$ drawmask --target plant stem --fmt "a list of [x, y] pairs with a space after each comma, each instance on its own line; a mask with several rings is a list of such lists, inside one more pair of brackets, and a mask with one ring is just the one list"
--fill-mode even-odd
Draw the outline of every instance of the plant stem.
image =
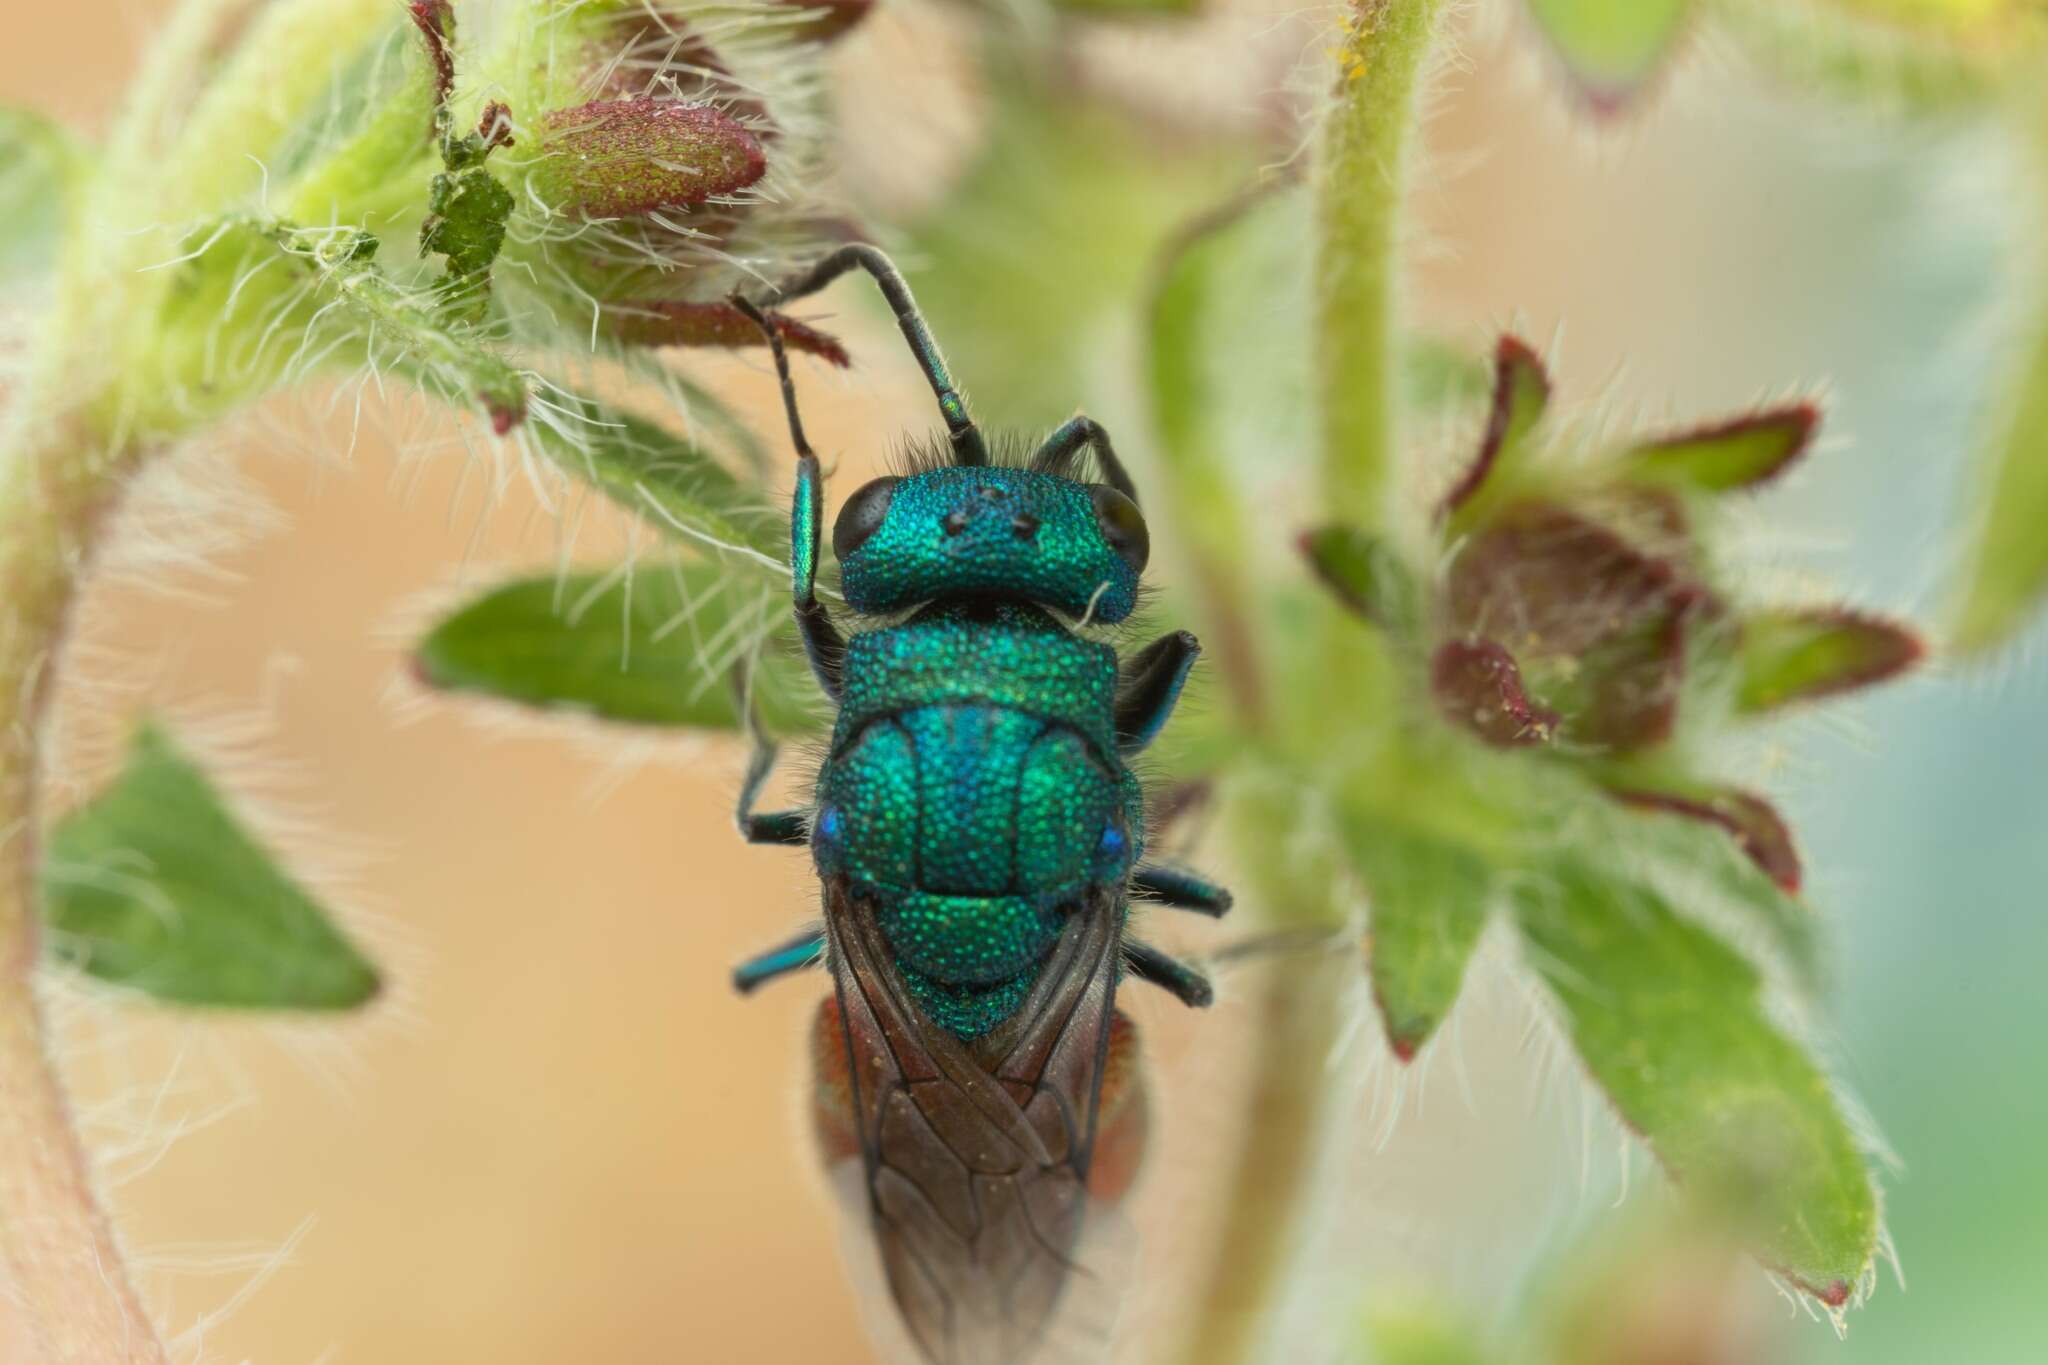
[[107, 504], [139, 456], [139, 449], [105, 442], [82, 418], [39, 414], [33, 389], [25, 396], [0, 456], [0, 1098], [0, 1247], [43, 1359], [56, 1365], [162, 1365], [167, 1356], [126, 1274], [112, 1228], [94, 1198], [91, 1173], [50, 1058], [35, 986], [39, 936], [37, 865], [38, 801], [43, 723], [78, 577]]
[[[1316, 171], [1316, 355], [1325, 504], [1334, 518], [1378, 532], [1390, 521], [1393, 459], [1398, 440], [1399, 354], [1395, 324], [1400, 212], [1418, 85], [1445, 0], [1354, 0], [1345, 20], [1334, 103], [1326, 117]], [[1360, 976], [1356, 957], [1340, 952], [1307, 957], [1263, 974], [1252, 1009], [1256, 1032], [1245, 1132], [1231, 1174], [1215, 1256], [1190, 1298], [1193, 1308], [1177, 1357], [1187, 1365], [1236, 1365], [1265, 1358], [1262, 1339], [1289, 1279], [1333, 1115], [1351, 1091], [1328, 1066]], [[1295, 927], [1334, 928], [1344, 923], [1336, 869], [1286, 857], [1303, 804], [1282, 792], [1278, 800], [1249, 803], [1237, 824], [1242, 847], [1260, 850], [1267, 869], [1260, 892], [1272, 919]], [[1323, 636], [1326, 684], [1309, 690], [1338, 708], [1370, 708], [1385, 680], [1384, 652], [1351, 621], [1331, 609]], [[1327, 751], [1327, 710], [1289, 716], [1279, 743], [1303, 756]], [[1297, 773], [1315, 770], [1309, 762], [1290, 766]]]
[[1317, 198], [1316, 329], [1325, 500], [1334, 517], [1375, 532], [1387, 522], [1390, 472], [1397, 443], [1398, 345], [1394, 324], [1399, 268], [1399, 219], [1417, 88], [1444, 0], [1353, 0], [1345, 21], [1334, 104], [1326, 116], [1316, 174]]

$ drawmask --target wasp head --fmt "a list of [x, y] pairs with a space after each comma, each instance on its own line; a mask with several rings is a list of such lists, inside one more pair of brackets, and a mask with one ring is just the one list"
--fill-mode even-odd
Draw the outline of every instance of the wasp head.
[[869, 481], [845, 503], [833, 527], [832, 546], [842, 568], [842, 589], [849, 607], [864, 613], [887, 612], [946, 597], [981, 596], [1023, 599], [1097, 623], [1123, 621], [1135, 607], [1138, 580], [1149, 554], [1149, 537], [1140, 511], [1130, 498], [1107, 485], [1085, 483], [1041, 470], [988, 466], [950, 466]]

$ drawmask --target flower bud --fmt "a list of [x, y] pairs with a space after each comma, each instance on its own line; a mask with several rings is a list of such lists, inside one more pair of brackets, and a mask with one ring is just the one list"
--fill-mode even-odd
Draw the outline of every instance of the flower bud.
[[538, 158], [529, 169], [530, 181], [543, 200], [585, 219], [636, 217], [666, 209], [694, 206], [755, 184], [767, 170], [761, 142], [732, 116], [714, 107], [642, 96], [634, 99], [602, 101], [547, 112], [539, 118]]

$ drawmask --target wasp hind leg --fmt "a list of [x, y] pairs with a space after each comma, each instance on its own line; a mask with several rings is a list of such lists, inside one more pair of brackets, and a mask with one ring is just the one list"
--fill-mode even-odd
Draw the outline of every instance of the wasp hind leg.
[[805, 846], [808, 842], [808, 812], [802, 809], [759, 813], [753, 808], [760, 791], [773, 769], [778, 753], [778, 747], [762, 733], [756, 720], [743, 697], [740, 704], [746, 712], [747, 726], [755, 746], [740, 790], [736, 810], [736, 825], [748, 843], [784, 846]]
[[1220, 918], [1232, 908], [1234, 898], [1229, 890], [1191, 870], [1173, 866], [1156, 864], [1138, 867], [1131, 881], [1132, 890], [1159, 904]]
[[1213, 988], [1205, 975], [1150, 945], [1135, 941], [1127, 941], [1124, 946], [1125, 966], [1132, 976], [1168, 990], [1189, 1007], [1208, 1007], [1214, 1000]]
[[814, 928], [742, 962], [733, 972], [733, 984], [739, 993], [748, 994], [760, 986], [781, 976], [816, 965], [822, 960], [825, 949], [825, 934], [823, 928]]

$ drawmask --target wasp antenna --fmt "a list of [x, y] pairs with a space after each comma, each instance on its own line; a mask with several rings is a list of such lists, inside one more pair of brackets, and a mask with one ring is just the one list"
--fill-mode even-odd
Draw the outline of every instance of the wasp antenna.
[[760, 307], [740, 294], [736, 293], [731, 296], [732, 305], [750, 319], [762, 333], [770, 349], [777, 374], [792, 442], [800, 459], [815, 459], [802, 427], [793, 381], [785, 347], [779, 331]]
[[968, 413], [964, 397], [954, 384], [938, 346], [920, 312], [907, 282], [889, 257], [877, 247], [864, 243], [851, 243], [831, 252], [802, 274], [774, 288], [764, 301], [773, 307], [817, 292], [851, 269], [862, 268], [875, 280], [894, 316], [918, 364], [933, 389], [946, 424], [957, 464], [982, 467], [991, 463], [984, 438]]

